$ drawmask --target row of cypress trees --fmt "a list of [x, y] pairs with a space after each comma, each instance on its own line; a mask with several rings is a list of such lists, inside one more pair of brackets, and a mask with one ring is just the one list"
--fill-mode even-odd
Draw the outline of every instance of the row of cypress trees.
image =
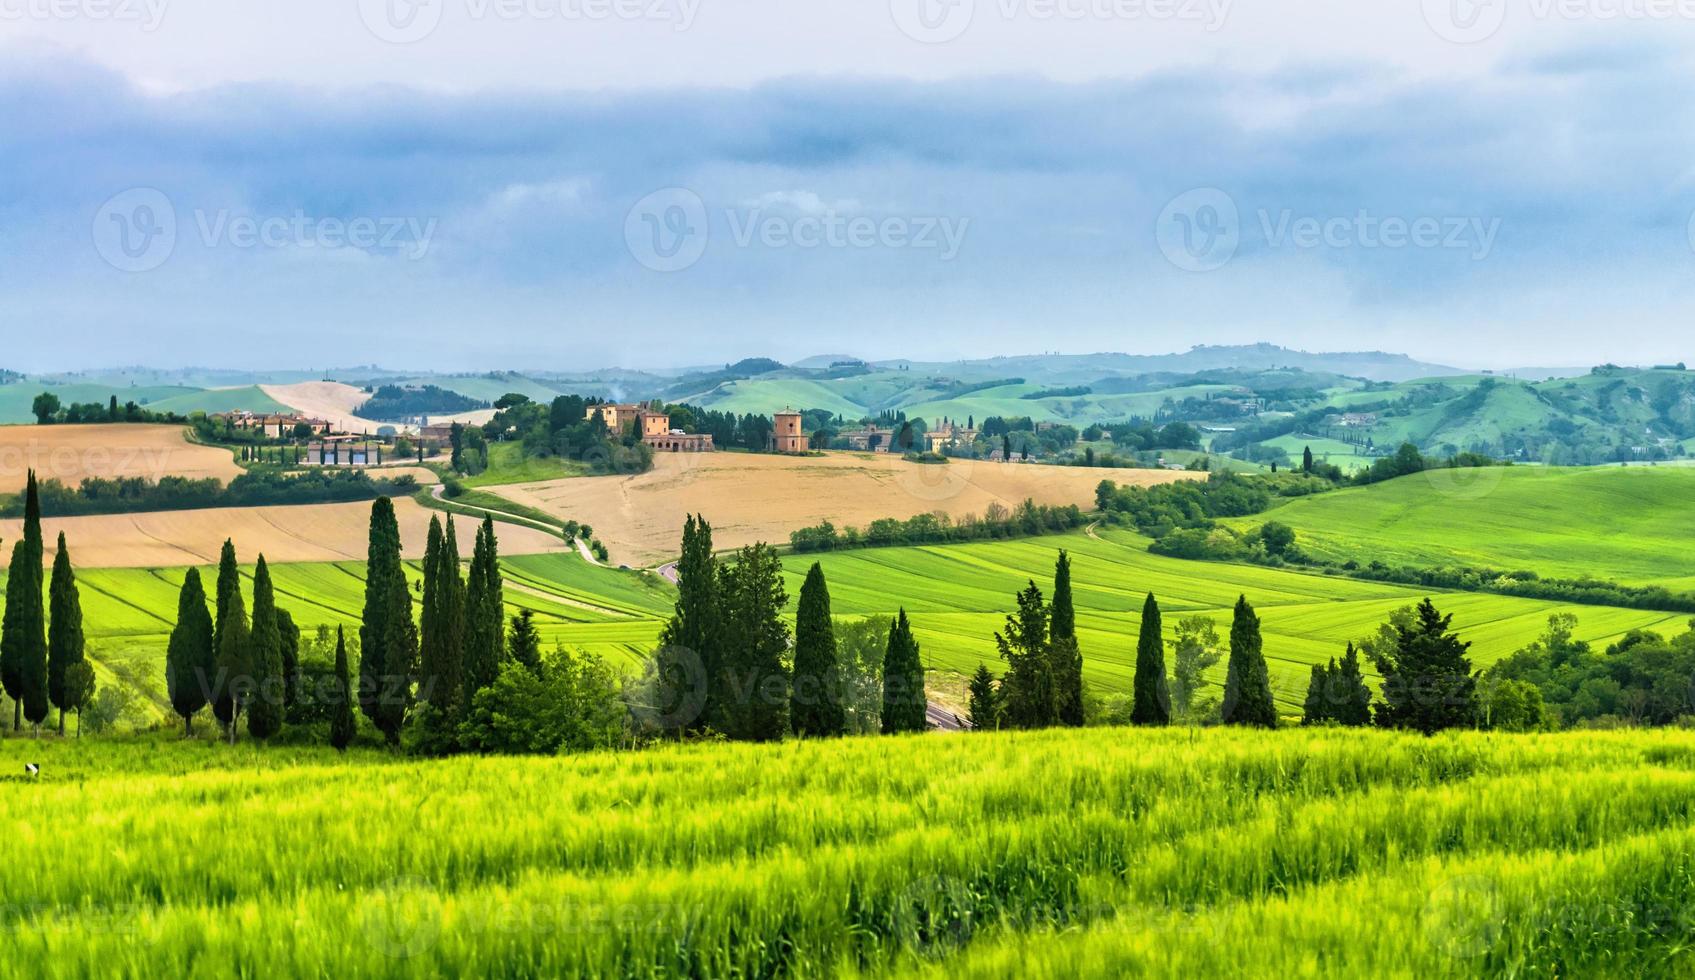
[[[454, 751], [458, 746], [458, 729], [478, 693], [494, 683], [504, 663], [514, 655], [525, 661], [540, 657], [532, 642], [507, 647], [504, 617], [504, 586], [498, 558], [498, 543], [492, 518], [485, 518], [476, 533], [468, 574], [463, 574], [455, 523], [450, 515], [444, 523], [432, 515], [423, 565], [422, 605], [415, 676], [420, 751], [439, 754]], [[385, 660], [379, 668], [404, 688], [405, 679], [396, 662]], [[385, 549], [389, 532], [385, 514], [381, 533]], [[531, 638], [534, 630], [524, 629], [513, 634], [521, 638]], [[384, 727], [384, 732], [393, 742], [399, 735]], [[393, 601], [399, 602], [397, 591], [388, 589]], [[408, 598], [405, 615], [411, 618]], [[373, 523], [373, 542], [378, 531]]]
[[[278, 606], [268, 561], [260, 554], [253, 576], [251, 616], [242, 593], [240, 572], [233, 540], [226, 539], [221, 549], [212, 612], [209, 608], [199, 569], [189, 569], [180, 588], [177, 619], [168, 642], [166, 660], [167, 691], [174, 712], [184, 719], [185, 735], [193, 736], [192, 717], [209, 703], [228, 740], [233, 743], [244, 714], [249, 735], [263, 741], [279, 734], [299, 696], [300, 672], [299, 661], [300, 633], [290, 613]], [[336, 675], [344, 694], [348, 683], [344, 670]], [[340, 658], [345, 659], [344, 641], [338, 639]]]
[[[711, 731], [739, 740], [770, 741], [793, 735], [828, 737], [847, 733], [841, 668], [827, 584], [821, 564], [812, 565], [801, 588], [794, 630], [792, 668], [783, 663], [789, 644], [789, 627], [779, 614], [788, 601], [779, 556], [764, 543], [743, 548], [729, 561], [720, 562], [713, 549], [711, 525], [702, 517], [691, 514], [684, 524], [681, 556], [677, 566], [678, 597], [654, 658], [652, 703], [645, 710], [656, 729], [674, 736]], [[881, 724], [883, 733], [922, 731], [926, 726], [926, 697], [919, 648], [904, 608], [891, 623], [884, 655]]]
[[[1034, 581], [1016, 595], [1017, 610], [1007, 616], [1004, 630], [995, 634], [996, 647], [1009, 668], [999, 680], [981, 663], [969, 684], [969, 713], [974, 729], [1079, 726], [1084, 725], [1082, 659], [1076, 633], [1069, 558], [1063, 549], [1056, 560], [1052, 603], [1047, 602]], [[1279, 720], [1271, 694], [1258, 617], [1243, 595], [1234, 610], [1222, 713], [1224, 723], [1274, 728]], [[1171, 721], [1171, 700], [1166, 672], [1162, 617], [1156, 597], [1151, 592], [1146, 596], [1141, 618], [1132, 691], [1131, 722], [1136, 725], [1163, 726]]]
[[[95, 687], [94, 669], [87, 658], [80, 597], [64, 534], [60, 532], [50, 581], [43, 578], [44, 548], [37, 480], [32, 469], [26, 479], [23, 534], [14, 545], [8, 570], [3, 618], [0, 618], [0, 685], [14, 704], [14, 732], [27, 720], [38, 733], [51, 708], [58, 708], [58, 733], [65, 734], [65, 712], [75, 710], [79, 713], [92, 699]], [[46, 613], [43, 609], [43, 585], [47, 587]]]
[[[423, 749], [436, 753], [453, 750], [458, 724], [475, 693], [492, 684], [507, 654], [503, 622], [503, 587], [493, 520], [487, 518], [478, 529], [468, 579], [463, 578], [454, 522], [432, 517], [425, 556], [421, 624], [414, 620], [412, 590], [405, 575], [398, 522], [391, 499], [374, 500], [370, 518], [364, 598], [359, 629], [358, 682], [351, 677], [345, 631], [337, 630], [334, 677], [337, 689], [329, 711], [331, 743], [345, 749], [356, 732], [353, 704], [391, 744], [397, 743], [415, 705]], [[184, 719], [186, 735], [193, 736], [192, 717], [209, 704], [232, 743], [243, 714], [252, 737], [265, 740], [280, 732], [300, 694], [299, 632], [288, 612], [277, 607], [270, 569], [262, 554], [253, 576], [251, 616], [246, 610], [234, 544], [226, 539], [222, 550], [211, 613], [199, 571], [190, 568], [180, 589], [177, 621], [167, 649], [166, 674], [173, 710]]]

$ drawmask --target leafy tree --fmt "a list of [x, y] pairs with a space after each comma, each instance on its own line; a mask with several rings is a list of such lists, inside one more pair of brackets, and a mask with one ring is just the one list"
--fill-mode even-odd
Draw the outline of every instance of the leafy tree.
[[1540, 688], [1527, 681], [1492, 677], [1481, 681], [1477, 691], [1478, 720], [1480, 727], [1493, 730], [1521, 732], [1538, 731], [1548, 727], [1551, 717]]
[[919, 646], [912, 634], [911, 627], [905, 609], [901, 608], [890, 630], [883, 671], [884, 684], [881, 722], [883, 734], [925, 731], [927, 727], [927, 700], [924, 671], [921, 663]]
[[74, 708], [76, 704], [67, 685], [67, 672], [85, 659], [85, 639], [79, 593], [66, 546], [65, 536], [62, 531], [59, 536], [49, 592], [50, 619], [48, 637], [47, 674], [47, 693], [50, 703], [59, 709], [59, 735], [64, 736], [65, 712]]
[[467, 749], [488, 752], [543, 754], [614, 746], [623, 733], [624, 711], [619, 699], [619, 674], [592, 654], [557, 651], [541, 660], [533, 670], [514, 660], [504, 662], [494, 684], [478, 692], [461, 727], [460, 740]]
[[790, 678], [783, 662], [789, 643], [789, 628], [779, 615], [788, 598], [783, 585], [781, 560], [768, 545], [758, 544], [740, 549], [734, 561], [719, 570], [725, 635], [735, 640], [725, 652], [719, 675], [721, 723], [725, 733], [733, 738], [756, 741], [780, 740], [790, 729]]
[[669, 721], [672, 731], [698, 730], [715, 723], [719, 712], [717, 685], [723, 611], [719, 597], [719, 568], [713, 552], [711, 525], [702, 516], [688, 516], [683, 529], [681, 553], [677, 566], [678, 593], [672, 616], [661, 633], [659, 650], [654, 654], [657, 683], [655, 712]]
[[1171, 697], [1178, 717], [1188, 717], [1195, 709], [1195, 696], [1202, 685], [1205, 672], [1221, 659], [1220, 641], [1214, 623], [1207, 616], [1195, 615], [1180, 620], [1176, 628], [1176, 639], [1172, 672]]
[[1049, 634], [1056, 703], [1056, 721], [1062, 725], [1081, 727], [1084, 723], [1084, 693], [1082, 656], [1076, 632], [1070, 575], [1070, 559], [1062, 548], [1056, 560], [1053, 600], [1050, 607]]
[[1165, 671], [1164, 643], [1160, 610], [1153, 594], [1149, 593], [1146, 598], [1141, 619], [1137, 659], [1133, 683], [1132, 723], [1138, 725], [1161, 726], [1169, 724], [1171, 704]]
[[[21, 728], [21, 719], [28, 715], [34, 725], [46, 717], [48, 698], [46, 668], [47, 647], [46, 624], [43, 614], [43, 564], [44, 556], [39, 495], [35, 474], [31, 469], [26, 478], [23, 536], [15, 543], [8, 577], [4, 615], [0, 622], [0, 685], [14, 702], [14, 730]], [[39, 714], [30, 715], [32, 706]]]
[[1032, 581], [1016, 595], [1017, 611], [1007, 616], [1004, 632], [994, 634], [997, 648], [1009, 667], [1001, 685], [1003, 719], [1010, 726], [1020, 728], [1037, 728], [1051, 726], [1057, 719], [1056, 687], [1048, 637], [1049, 609], [1039, 589]]
[[980, 664], [969, 683], [968, 690], [968, 716], [973, 730], [986, 730], [999, 728], [1000, 719], [1000, 703], [995, 678], [986, 665]]
[[285, 687], [282, 658], [282, 640], [271, 577], [266, 560], [261, 553], [254, 574], [250, 655], [253, 683], [253, 693], [247, 714], [248, 734], [262, 741], [271, 738], [281, 730], [285, 711]]
[[55, 394], [44, 392], [35, 397], [32, 403], [32, 413], [36, 416], [38, 424], [44, 425], [53, 423], [61, 408], [61, 401]]
[[73, 663], [67, 668], [65, 681], [66, 687], [66, 703], [69, 708], [76, 711], [78, 715], [77, 735], [80, 739], [82, 710], [93, 701], [96, 690], [96, 680], [93, 667], [86, 657]]
[[1377, 723], [1389, 727], [1414, 729], [1428, 735], [1442, 729], [1463, 726], [1471, 721], [1474, 680], [1466, 653], [1470, 645], [1450, 632], [1452, 616], [1442, 616], [1427, 597], [1418, 605], [1412, 625], [1396, 627], [1396, 641], [1393, 650], [1377, 656], [1374, 662], [1383, 679], [1383, 702], [1378, 706]]
[[353, 711], [353, 693], [351, 689], [344, 631], [338, 626], [335, 659], [335, 673], [338, 698], [332, 709], [330, 732], [331, 744], [339, 751], [344, 751], [353, 739], [356, 728], [356, 721]]
[[192, 717], [207, 704], [215, 669], [214, 625], [207, 608], [205, 596], [198, 569], [189, 568], [180, 591], [177, 618], [168, 643], [166, 666], [167, 689], [174, 710], [185, 721], [185, 736], [192, 737]]
[[1277, 727], [1278, 717], [1270, 689], [1268, 669], [1263, 654], [1259, 619], [1243, 595], [1235, 606], [1230, 636], [1230, 647], [1221, 717], [1225, 723], [1273, 728]]
[[518, 615], [511, 617], [507, 649], [513, 662], [534, 672], [542, 670], [541, 640], [534, 622], [533, 611], [525, 607]]
[[790, 714], [793, 731], [798, 735], [833, 736], [845, 733], [845, 722], [840, 697], [840, 676], [829, 592], [821, 564], [813, 563], [802, 586], [798, 600], [793, 659], [793, 689]]
[[837, 652], [840, 675], [839, 686], [846, 730], [852, 734], [866, 735], [880, 732], [883, 695], [883, 665], [887, 648], [889, 621], [875, 616], [839, 625], [836, 629]]

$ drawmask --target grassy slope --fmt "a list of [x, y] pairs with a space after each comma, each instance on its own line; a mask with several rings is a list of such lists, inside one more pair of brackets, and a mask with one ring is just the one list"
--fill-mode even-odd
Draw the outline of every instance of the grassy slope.
[[[967, 545], [864, 550], [821, 556], [785, 557], [790, 617], [803, 575], [814, 559], [824, 563], [838, 617], [889, 616], [903, 605], [912, 615], [928, 667], [965, 674], [984, 662], [1000, 668], [993, 641], [1017, 590], [1033, 579], [1049, 591], [1054, 559], [1062, 546], [1072, 553], [1078, 617], [1089, 681], [1105, 692], [1128, 689], [1142, 598], [1151, 589], [1163, 603], [1168, 631], [1184, 614], [1205, 613], [1227, 633], [1230, 606], [1244, 592], [1260, 610], [1277, 696], [1292, 711], [1304, 693], [1309, 665], [1339, 654], [1345, 642], [1367, 634], [1395, 608], [1418, 600], [1422, 591], [1249, 566], [1188, 562], [1147, 554], [1145, 538], [1109, 529], [1099, 539], [1082, 534]], [[595, 651], [632, 670], [652, 647], [673, 597], [670, 586], [651, 575], [592, 567], [572, 554], [506, 558], [508, 614], [533, 607], [545, 640]], [[174, 616], [182, 569], [79, 570], [90, 647], [103, 680], [127, 680], [163, 706], [163, 653]], [[1479, 666], [1513, 651], [1538, 634], [1550, 613], [1564, 609], [1580, 617], [1580, 637], [1601, 643], [1636, 627], [1680, 631], [1686, 616], [1456, 593], [1439, 599], [1442, 610], [1452, 612]], [[303, 629], [356, 623], [362, 601], [362, 564], [275, 565], [280, 605], [290, 610]], [[469, 554], [469, 525], [462, 521], [462, 548]], [[1210, 679], [1222, 682], [1222, 663]]]
[[0, 931], [0, 956], [17, 976], [807, 976], [930, 973], [940, 977], [1686, 975], [1689, 955], [1681, 911], [1693, 902], [1695, 735], [1674, 731], [1426, 738], [1374, 731], [1098, 730], [679, 746], [552, 758], [398, 759], [388, 753], [150, 739], [8, 740], [8, 771], [39, 761], [40, 779], [17, 777], [0, 797], [0, 817], [22, 856], [0, 880], [10, 928]]
[[472, 488], [549, 480], [586, 475], [590, 470], [588, 465], [555, 457], [526, 456], [520, 443], [489, 443], [488, 468], [481, 474], [460, 478], [463, 485]]
[[1585, 575], [1632, 584], [1660, 584], [1679, 589], [1695, 589], [1695, 559], [1687, 545], [1695, 536], [1695, 470], [1671, 467], [1630, 467], [1570, 468], [1512, 467], [1471, 471], [1435, 471], [1383, 483], [1291, 501], [1267, 515], [1240, 520], [1240, 526], [1255, 526], [1270, 517], [1295, 527], [1302, 548], [1328, 558], [1380, 559], [1391, 564], [1463, 563], [1509, 569], [1529, 569], [1546, 576], [1574, 578]]
[[34, 422], [31, 405], [35, 397], [45, 391], [56, 395], [62, 404], [98, 402], [105, 405], [114, 394], [121, 404], [133, 401], [146, 407], [185, 414], [195, 411], [215, 412], [243, 408], [258, 412], [287, 410], [255, 387], [224, 389], [200, 389], [180, 386], [124, 387], [81, 383], [49, 386], [27, 381], [0, 387], [0, 425]]
[[[1013, 603], [1013, 594], [1031, 580], [1050, 593], [1053, 563], [1061, 546], [1072, 554], [1074, 591], [1087, 680], [1104, 690], [1127, 691], [1133, 670], [1142, 601], [1149, 590], [1159, 598], [1168, 632], [1183, 615], [1204, 614], [1227, 636], [1232, 603], [1244, 593], [1259, 611], [1276, 696], [1288, 711], [1298, 708], [1312, 664], [1341, 654], [1346, 643], [1368, 634], [1397, 607], [1414, 603], [1427, 591], [1243, 565], [1188, 562], [1148, 554], [1145, 539], [1124, 531], [1104, 531], [1099, 539], [1079, 534], [1005, 542], [920, 548], [872, 549], [819, 556], [791, 556], [785, 560], [791, 597], [814, 559], [822, 562], [830, 585], [833, 611], [839, 616], [890, 615], [903, 605], [912, 616], [927, 666], [969, 674], [980, 662], [1001, 670], [993, 639]], [[1687, 616], [1589, 606], [1581, 607], [1479, 594], [1438, 595], [1439, 608], [1452, 613], [1478, 667], [1514, 651], [1538, 634], [1554, 611], [1569, 611], [1578, 616], [1580, 637], [1602, 643], [1638, 626], [1680, 633]], [[1222, 684], [1222, 661], [1208, 679]]]

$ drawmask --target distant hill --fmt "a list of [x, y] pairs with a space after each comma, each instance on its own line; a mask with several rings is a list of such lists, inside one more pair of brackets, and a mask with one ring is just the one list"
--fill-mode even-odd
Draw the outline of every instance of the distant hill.
[[1470, 373], [1459, 368], [1417, 361], [1403, 354], [1368, 352], [1312, 353], [1263, 343], [1238, 346], [1197, 346], [1186, 352], [1163, 355], [1136, 355], [1117, 353], [1029, 355], [949, 362], [924, 362], [900, 361], [878, 362], [878, 366], [905, 368], [916, 372], [949, 374], [956, 377], [1015, 375], [1045, 382], [1073, 382], [1108, 376], [1134, 376], [1158, 373], [1190, 374], [1210, 370], [1261, 371], [1284, 368], [1390, 382]]

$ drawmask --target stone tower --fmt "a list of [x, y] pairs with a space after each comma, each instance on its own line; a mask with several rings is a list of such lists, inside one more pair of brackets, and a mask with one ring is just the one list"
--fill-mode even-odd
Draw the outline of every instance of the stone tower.
[[774, 414], [774, 450], [780, 453], [801, 453], [809, 450], [808, 438], [802, 433], [802, 417], [800, 413], [788, 410]]

